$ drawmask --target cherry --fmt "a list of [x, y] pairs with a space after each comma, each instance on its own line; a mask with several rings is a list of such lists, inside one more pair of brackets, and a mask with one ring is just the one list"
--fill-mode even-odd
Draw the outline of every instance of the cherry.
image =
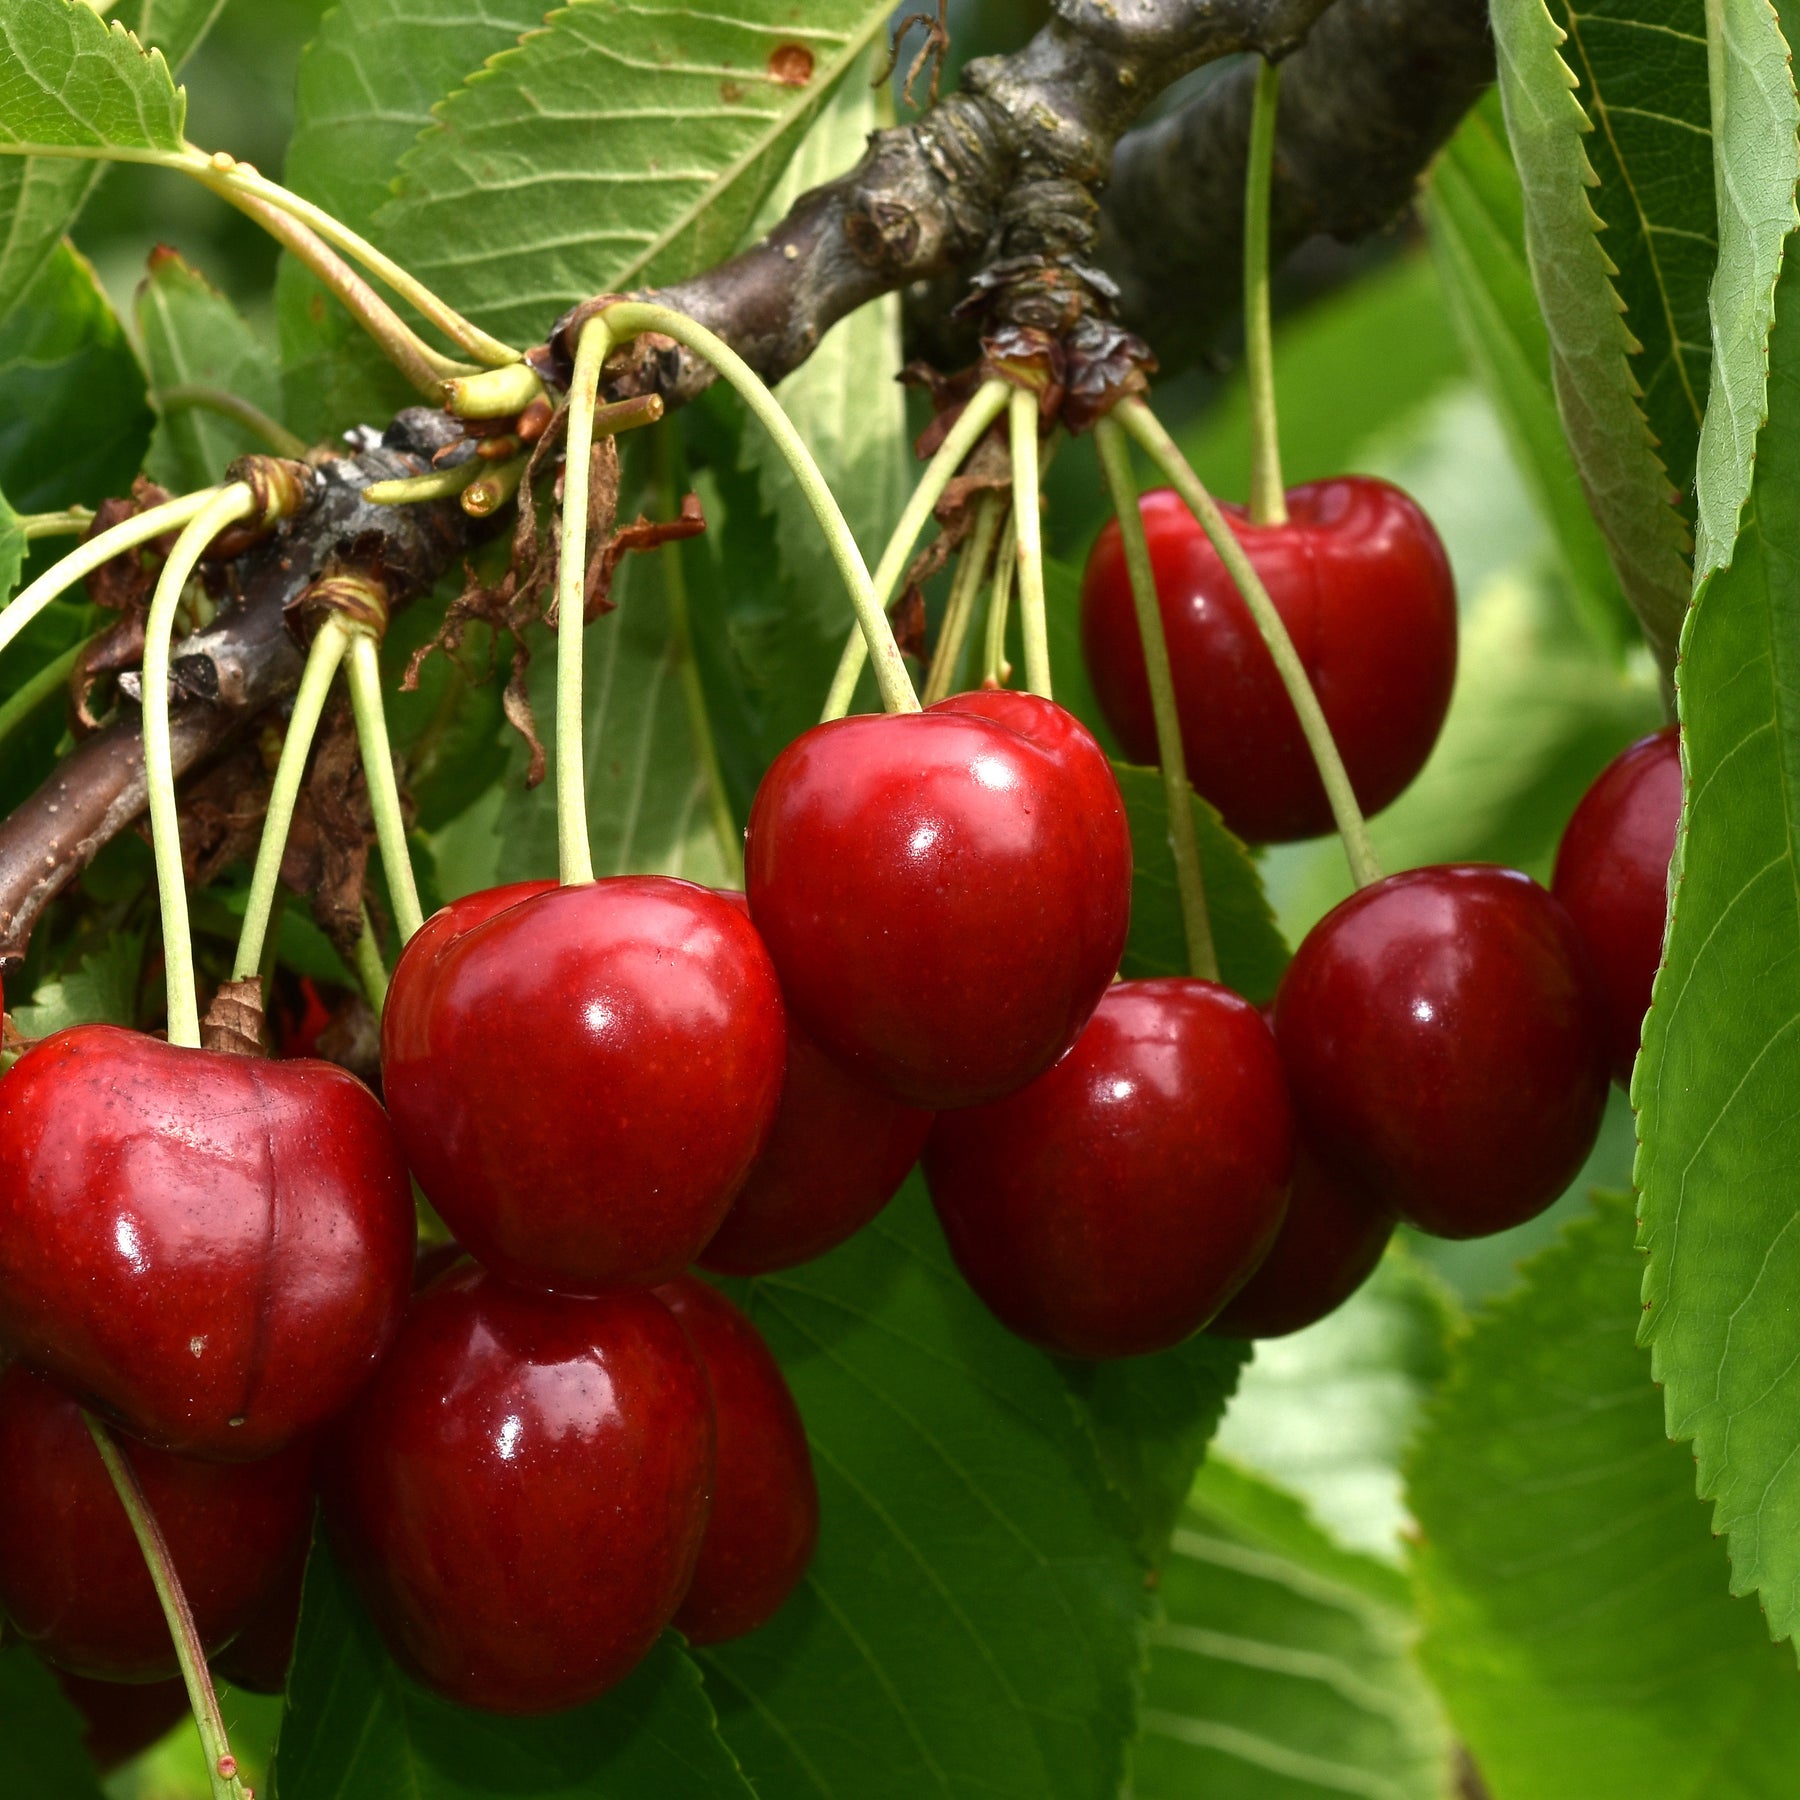
[[[1370, 477], [1344, 477], [1291, 489], [1287, 524], [1254, 526], [1237, 507], [1226, 514], [1293, 638], [1364, 811], [1377, 812], [1400, 794], [1425, 764], [1448, 708], [1456, 666], [1457, 617], [1452, 573], [1440, 540], [1422, 510], [1398, 488]], [[1235, 833], [1253, 842], [1285, 842], [1330, 832], [1334, 819], [1292, 705], [1247, 606], [1196, 520], [1174, 491], [1156, 489], [1139, 501], [1167, 637], [1189, 777]], [[1158, 761], [1147, 677], [1117, 521], [1108, 522], [1090, 554], [1083, 583], [1082, 626], [1085, 656], [1101, 707], [1131, 760]]]
[[1563, 1193], [1593, 1147], [1605, 1103], [1607, 1072], [1597, 989], [1579, 936], [1561, 904], [1525, 874], [1486, 864], [1416, 869], [1373, 883], [1339, 905], [1309, 933], [1285, 974], [1275, 1002], [1276, 1032], [1304, 1135], [1328, 1165], [1347, 1171], [1390, 1199], [1408, 1222], [1437, 1235], [1459, 1239], [1490, 1234], [1534, 1217]]
[[281, 1695], [285, 1690], [288, 1670], [291, 1664], [299, 1620], [306, 1565], [305, 1557], [296, 1558], [290, 1570], [276, 1585], [228, 1646], [211, 1659], [214, 1673], [238, 1689], [265, 1695]]
[[955, 1260], [979, 1296], [1007, 1328], [1047, 1350], [1085, 1357], [1118, 1357], [1166, 1349], [1204, 1326], [1253, 1272], [1280, 1227], [1293, 1159], [1292, 1117], [1276, 1046], [1255, 1007], [1222, 987], [1196, 980], [1166, 977], [1111, 986], [1071, 1052], [1033, 1084], [992, 1105], [945, 1115], [935, 1123], [924, 1153], [925, 1177]]
[[459, 1241], [488, 1267], [521, 1284], [577, 1293], [667, 1280], [689, 1262], [713, 1234], [767, 1137], [780, 1098], [786, 1028], [774, 971], [750, 922], [711, 891], [662, 877], [617, 877], [582, 886], [497, 889], [444, 909], [416, 934], [397, 965], [383, 1022], [384, 1089], [401, 1143], [421, 1186]]
[[127, 1683], [77, 1677], [52, 1666], [51, 1672], [84, 1723], [83, 1744], [98, 1773], [105, 1775], [161, 1741], [190, 1711], [184, 1682], [179, 1678], [147, 1683]]
[[[0, 1605], [13, 1627], [48, 1660], [78, 1675], [124, 1681], [161, 1681], [179, 1671], [170, 1632], [131, 1525], [74, 1398], [16, 1362], [0, 1375]], [[266, 1461], [241, 1465], [200, 1462], [120, 1439], [165, 1539], [205, 1647], [216, 1650], [248, 1622], [304, 1554], [312, 1515], [312, 1445], [297, 1445]]]
[[594, 1698], [624, 1677], [650, 1648], [686, 1592], [705, 1527], [714, 1456], [714, 1421], [705, 1371], [684, 1329], [652, 1293], [627, 1289], [589, 1298], [523, 1292], [468, 1264], [451, 1270], [415, 1299], [392, 1354], [334, 1436], [326, 1480], [327, 1519], [333, 1540], [396, 1658], [442, 1695], [458, 1703], [513, 1715], [559, 1710]]
[[1601, 772], [1573, 813], [1559, 847], [1551, 889], [1568, 911], [1585, 943], [1601, 986], [1614, 1080], [1628, 1089], [1662, 948], [1669, 903], [1669, 873], [1680, 820], [1682, 789], [1678, 727], [1669, 726], [1634, 743]]
[[[840, 1067], [824, 1054], [789, 1015], [786, 1072], [779, 1109], [767, 1143], [721, 1225], [698, 1259], [702, 1266], [728, 1275], [749, 1276], [794, 1266], [817, 1257], [851, 1237], [883, 1209], [917, 1159], [933, 1114], [904, 1106]], [[727, 892], [721, 897], [744, 909], [744, 896]]]
[[713, 1644], [746, 1634], [770, 1619], [798, 1584], [811, 1560], [818, 1534], [819, 1502], [805, 1429], [780, 1367], [750, 1320], [721, 1293], [689, 1275], [655, 1291], [685, 1327], [707, 1370], [717, 1421], [717, 1459], [711, 1511], [690, 1587], [672, 1622], [695, 1645]]
[[109, 1025], [62, 1030], [24, 1054], [0, 1084], [0, 1332], [25, 1356], [137, 1435], [172, 1450], [232, 1460], [268, 1455], [338, 1413], [372, 1372], [398, 1326], [409, 1282], [416, 1229], [409, 1181], [386, 1116], [368, 1089], [339, 1067], [318, 1061], [276, 1062], [175, 1046]]
[[941, 1108], [991, 1101], [1039, 1075], [1073, 1042], [1116, 970], [1129, 916], [1131, 849], [1124, 808], [1109, 764], [1085, 728], [1053, 703], [1028, 694], [994, 691], [956, 696], [916, 715], [856, 716], [817, 726], [790, 744], [772, 764], [753, 802], [746, 843], [748, 901], [795, 1017], [826, 1053], [911, 1106]]

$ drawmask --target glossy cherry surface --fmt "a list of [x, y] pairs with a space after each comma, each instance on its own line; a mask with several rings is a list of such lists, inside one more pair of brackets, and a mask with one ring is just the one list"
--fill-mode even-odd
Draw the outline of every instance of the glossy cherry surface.
[[24, 1054], [0, 1083], [0, 1338], [137, 1435], [180, 1452], [237, 1460], [267, 1455], [338, 1413], [372, 1372], [398, 1326], [410, 1279], [415, 1233], [411, 1187], [386, 1115], [370, 1092], [346, 1071], [325, 1062], [276, 1061], [178, 1047], [107, 1025], [60, 1031]]
[[[78, 1675], [128, 1681], [164, 1680], [179, 1672], [170, 1633], [132, 1528], [75, 1400], [17, 1362], [0, 1375], [0, 1607], [18, 1634], [50, 1661]], [[228, 1465], [179, 1457], [119, 1438], [160, 1526], [205, 1646], [216, 1650], [247, 1623], [304, 1554], [312, 1517], [312, 1446], [303, 1444], [256, 1464]]]
[[104, 1775], [159, 1742], [190, 1712], [185, 1685], [180, 1678], [148, 1683], [127, 1683], [84, 1678], [51, 1668], [62, 1691], [84, 1721], [83, 1744], [98, 1773]]
[[1454, 1239], [1485, 1235], [1533, 1218], [1563, 1192], [1592, 1149], [1606, 1100], [1607, 1065], [1597, 987], [1574, 924], [1552, 895], [1521, 873], [1489, 865], [1450, 865], [1411, 870], [1369, 885], [1337, 907], [1309, 933], [1285, 974], [1275, 1002], [1276, 1032], [1304, 1135], [1318, 1154], [1390, 1198], [1402, 1216], [1425, 1231]]
[[1669, 899], [1669, 873], [1679, 824], [1682, 792], [1678, 728], [1669, 726], [1633, 744], [1602, 771], [1573, 813], [1559, 846], [1552, 887], [1583, 937], [1602, 989], [1614, 1080], [1628, 1088], [1661, 954]]
[[415, 1299], [395, 1349], [334, 1438], [326, 1483], [327, 1520], [335, 1543], [395, 1656], [439, 1693], [461, 1704], [509, 1714], [552, 1712], [593, 1698], [623, 1678], [650, 1648], [686, 1593], [705, 1526], [714, 1459], [713, 1409], [705, 1371], [684, 1329], [653, 1293], [625, 1289], [594, 1297], [535, 1294], [511, 1287], [474, 1265], [453, 1269]]
[[[1442, 544], [1424, 513], [1402, 491], [1378, 479], [1347, 477], [1294, 488], [1286, 495], [1291, 518], [1284, 525], [1252, 526], [1238, 507], [1224, 510], [1295, 642], [1363, 808], [1372, 813], [1389, 804], [1419, 772], [1435, 742], [1450, 700], [1456, 665], [1457, 619], [1453, 578]], [[1156, 490], [1140, 500], [1177, 693], [1185, 757], [1194, 787], [1217, 806], [1232, 829], [1252, 842], [1282, 842], [1331, 832], [1333, 816], [1293, 710], [1261, 635], [1227, 571], [1184, 503], [1171, 490]], [[1116, 520], [1105, 526], [1089, 558], [1083, 585], [1082, 624], [1085, 657], [1101, 706], [1130, 759], [1154, 765], [1158, 755], [1140, 639]]]
[[414, 937], [397, 966], [383, 1022], [384, 1091], [413, 1174], [458, 1240], [486, 1265], [521, 1284], [578, 1293], [666, 1280], [687, 1264], [714, 1233], [767, 1137], [781, 1093], [786, 1027], [774, 968], [743, 913], [707, 889], [661, 877], [619, 877], [581, 886], [498, 890], [445, 909]]
[[274, 1696], [284, 1693], [297, 1633], [306, 1565], [305, 1556], [296, 1558], [291, 1568], [226, 1647], [210, 1660], [214, 1673], [233, 1686], [254, 1693]]
[[1030, 1086], [990, 1106], [939, 1117], [927, 1142], [923, 1168], [952, 1252], [970, 1285], [1005, 1326], [1045, 1349], [1083, 1357], [1118, 1357], [1169, 1348], [1205, 1325], [1250, 1275], [1268, 1248], [1283, 1217], [1293, 1156], [1293, 1120], [1274, 1042], [1256, 1008], [1224, 987], [1170, 977], [1111, 986], [1070, 1053]]
[[731, 1301], [701, 1280], [686, 1276], [655, 1291], [687, 1330], [706, 1367], [714, 1403], [717, 1431], [717, 1458], [711, 1511], [690, 1587], [672, 1622], [695, 1644], [717, 1643], [751, 1632], [772, 1617], [800, 1581], [812, 1557], [818, 1536], [819, 1500], [804, 1425], [779, 1365], [753, 1324]]
[[855, 716], [813, 728], [787, 747], [770, 768], [754, 800], [745, 844], [750, 911], [773, 957], [788, 1004], [802, 1026], [827, 1053], [909, 1105], [936, 1109], [992, 1100], [1040, 1074], [1073, 1042], [1117, 968], [1129, 917], [1131, 850], [1124, 809], [1110, 766], [1089, 733], [1065, 710], [1032, 695], [998, 691], [958, 695], [917, 715]]

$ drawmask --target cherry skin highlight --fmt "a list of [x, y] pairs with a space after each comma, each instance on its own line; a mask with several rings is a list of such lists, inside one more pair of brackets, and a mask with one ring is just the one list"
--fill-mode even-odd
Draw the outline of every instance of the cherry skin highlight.
[[1633, 744], [1601, 772], [1573, 813], [1559, 847], [1551, 890], [1567, 909], [1585, 943], [1601, 986], [1614, 1081], [1628, 1089], [1662, 949], [1669, 898], [1669, 874], [1680, 818], [1682, 791], [1678, 727], [1669, 726]]
[[717, 1458], [711, 1512], [690, 1587], [672, 1622], [694, 1645], [712, 1644], [739, 1637], [761, 1626], [779, 1609], [803, 1577], [818, 1539], [819, 1501], [805, 1429], [780, 1367], [750, 1320], [721, 1293], [689, 1275], [655, 1290], [686, 1330], [707, 1369], [717, 1426]]
[[991, 1101], [1041, 1074], [1073, 1042], [1116, 970], [1130, 913], [1131, 848], [1124, 809], [1111, 768], [1090, 734], [1062, 708], [1030, 694], [994, 691], [956, 696], [916, 715], [856, 716], [815, 727], [787, 747], [771, 766], [754, 800], [745, 844], [750, 913], [769, 948], [793, 1017], [829, 1056], [908, 1105], [934, 1109]]
[[1278, 1055], [1267, 1027], [1251, 1003], [1215, 984], [1182, 978], [1122, 982], [1110, 988], [1070, 1053], [1030, 1086], [992, 1105], [939, 1117], [927, 1142], [923, 1169], [957, 1265], [983, 1302], [1014, 1333], [1050, 1351], [1087, 1358], [1122, 1357], [1167, 1349], [1203, 1327], [1250, 1276], [1273, 1240], [1284, 1213], [1293, 1158], [1293, 1122]]
[[[169, 1629], [129, 1521], [75, 1399], [17, 1362], [0, 1375], [0, 1607], [20, 1636], [49, 1661], [77, 1676], [150, 1683], [179, 1673]], [[205, 1647], [219, 1649], [253, 1618], [305, 1554], [312, 1516], [312, 1446], [302, 1444], [256, 1464], [228, 1465], [184, 1458], [119, 1439], [163, 1533]]]
[[471, 1265], [453, 1269], [416, 1298], [391, 1356], [333, 1438], [326, 1471], [326, 1515], [333, 1542], [394, 1655], [426, 1684], [455, 1703], [511, 1715], [557, 1711], [592, 1699], [622, 1680], [649, 1650], [687, 1592], [706, 1523], [714, 1457], [713, 1409], [704, 1368], [681, 1324], [652, 1293], [624, 1289], [589, 1298], [524, 1292]]
[[[1345, 477], [1291, 489], [1287, 524], [1253, 526], [1240, 508], [1226, 507], [1227, 518], [1280, 613], [1317, 695], [1363, 811], [1376, 813], [1403, 792], [1429, 756], [1448, 708], [1456, 667], [1457, 619], [1453, 578], [1441, 541], [1420, 508], [1400, 490], [1375, 478]], [[1334, 818], [1295, 713], [1260, 633], [1225, 567], [1180, 497], [1165, 488], [1139, 500], [1168, 644], [1189, 778], [1237, 834], [1253, 842], [1285, 842], [1330, 833]], [[1141, 644], [1117, 522], [1109, 520], [1090, 554], [1082, 586], [1083, 650], [1097, 696], [1128, 757], [1150, 765], [1159, 760]]]
[[749, 920], [715, 893], [661, 877], [618, 877], [578, 887], [498, 890], [444, 910], [416, 935], [398, 962], [383, 1022], [384, 1091], [406, 1156], [423, 1189], [458, 1240], [481, 1262], [519, 1284], [579, 1294], [670, 1279], [712, 1236], [766, 1140], [781, 1095], [786, 1027], [774, 970]]
[[1371, 884], [1341, 904], [1309, 933], [1285, 974], [1275, 1002], [1276, 1032], [1304, 1136], [1321, 1158], [1390, 1198], [1403, 1218], [1435, 1235], [1460, 1239], [1490, 1234], [1535, 1217], [1564, 1191], [1592, 1150], [1606, 1101], [1607, 1061], [1597, 987], [1578, 934], [1560, 902], [1522, 873], [1489, 865], [1449, 865], [1412, 870]]
[[268, 1455], [339, 1413], [374, 1369], [397, 1329], [409, 1283], [416, 1230], [410, 1185], [388, 1119], [369, 1090], [339, 1067], [315, 1060], [274, 1062], [177, 1046], [107, 1025], [65, 1029], [26, 1052], [0, 1084], [0, 1338], [136, 1436], [181, 1453], [243, 1461]]

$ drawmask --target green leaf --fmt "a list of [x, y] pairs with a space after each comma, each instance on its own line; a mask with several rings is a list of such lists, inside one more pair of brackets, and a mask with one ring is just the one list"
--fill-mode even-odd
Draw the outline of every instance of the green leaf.
[[1769, 419], [1757, 440], [1755, 480], [1729, 565], [1707, 578], [1688, 621], [1678, 679], [1687, 783], [1670, 933], [1634, 1082], [1641, 1141], [1637, 1170], [1647, 1267], [1644, 1326], [1672, 1437], [1693, 1438], [1701, 1496], [1715, 1501], [1714, 1529], [1729, 1536], [1734, 1592], [1759, 1591], [1773, 1633], [1786, 1638], [1800, 1625], [1800, 1317], [1792, 1303], [1800, 1262], [1794, 1231], [1800, 1128], [1792, 1100], [1800, 1081], [1800, 1009], [1793, 973], [1800, 960], [1800, 871], [1793, 848], [1800, 825], [1800, 667], [1800, 574], [1792, 555], [1800, 525], [1800, 262], [1790, 257], [1781, 276], [1770, 348]]
[[10, 0], [0, 19], [0, 147], [80, 148], [111, 153], [139, 151], [179, 152], [184, 148], [185, 93], [176, 87], [160, 50], [146, 52], [120, 21], [107, 22], [80, 0]]
[[956, 1275], [916, 1177], [875, 1224], [823, 1260], [749, 1284], [746, 1305], [785, 1368], [809, 1431], [823, 1504], [820, 1549], [802, 1588], [767, 1628], [703, 1655], [724, 1732], [763, 1800], [922, 1800], [926, 1796], [986, 1796], [993, 1800], [1114, 1800], [1121, 1772], [1144, 1605], [1143, 1567], [1116, 1523], [1116, 1507], [1055, 1364], [998, 1327]]
[[59, 1800], [100, 1800], [101, 1786], [83, 1744], [83, 1720], [62, 1693], [49, 1669], [28, 1649], [18, 1643], [0, 1651], [0, 1739], [7, 1751], [0, 1763], [0, 1800], [40, 1800], [53, 1795]]
[[0, 604], [4, 604], [18, 584], [28, 546], [23, 527], [18, 515], [7, 501], [4, 491], [0, 491]]
[[1523, 198], [1507, 141], [1498, 94], [1491, 91], [1471, 113], [1434, 166], [1426, 197], [1426, 216], [1445, 298], [1467, 355], [1505, 429], [1514, 459], [1554, 537], [1583, 616], [1603, 644], [1622, 647], [1635, 633], [1598, 527], [1583, 497], [1558, 412], [1552, 384], [1550, 342], [1532, 283], [1525, 245]]
[[1786, 39], [1768, 0], [1725, 0], [1706, 9], [1715, 88], [1715, 155], [1719, 250], [1711, 297], [1714, 352], [1708, 403], [1699, 445], [1696, 577], [1701, 578], [1729, 560], [1741, 509], [1751, 486], [1755, 439], [1767, 414], [1768, 343], [1785, 240], [1800, 222], [1795, 203], [1796, 180], [1800, 178], [1799, 114]]
[[1666, 1441], [1656, 1393], [1633, 1337], [1641, 1262], [1633, 1247], [1629, 1200], [1605, 1196], [1530, 1267], [1523, 1287], [1485, 1312], [1464, 1343], [1412, 1457], [1410, 1498], [1424, 1530], [1414, 1566], [1426, 1632], [1422, 1657], [1496, 1800], [1759, 1800], [1789, 1791], [1800, 1746], [1800, 1680], [1790, 1654], [1770, 1645], [1755, 1608], [1727, 1597], [1725, 1556], [1693, 1500], [1687, 1454]]
[[596, 292], [667, 281], [701, 268], [733, 250], [815, 111], [887, 18], [887, 7], [862, 0], [815, 0], [798, 25], [788, 0], [747, 0], [727, 14], [652, 4], [627, 8], [583, 0], [551, 14], [543, 30], [498, 56], [436, 109], [436, 124], [402, 160], [398, 194], [375, 221], [384, 246], [423, 280], [498, 334], [529, 344], [571, 303]]
[[20, 512], [49, 511], [126, 492], [141, 463], [152, 425], [143, 375], [122, 329], [86, 260], [64, 243], [44, 267], [19, 306], [0, 325], [0, 485]]
[[[280, 416], [280, 383], [270, 351], [230, 302], [173, 251], [161, 250], [152, 255], [149, 275], [136, 291], [135, 314], [153, 391], [188, 385], [208, 386], [247, 402], [270, 416]], [[147, 473], [173, 491], [188, 491], [218, 481], [228, 463], [239, 454], [268, 449], [256, 432], [212, 409], [188, 406], [161, 411], [146, 463]]]
[[1196, 1482], [1158, 1589], [1163, 1615], [1150, 1628], [1141, 1733], [1134, 1750], [1130, 1793], [1141, 1800], [1332, 1800], [1351, 1794], [1373, 1800], [1441, 1800], [1449, 1788], [1449, 1745], [1438, 1705], [1411, 1659], [1416, 1627], [1396, 1573], [1338, 1548], [1282, 1491], [1214, 1457]]
[[1576, 81], [1558, 50], [1564, 35], [1541, 0], [1494, 0], [1492, 13], [1505, 115], [1524, 195], [1526, 238], [1536, 290], [1548, 329], [1560, 410], [1581, 481], [1607, 542], [1620, 583], [1664, 667], [1670, 667], [1690, 584], [1685, 525], [1669, 500], [1670, 480], [1656, 453], [1631, 360], [1635, 342], [1621, 315], [1621, 302], [1588, 193], [1595, 180], [1586, 145], [1592, 126], [1572, 90]]
[[300, 1630], [275, 1768], [280, 1800], [362, 1800], [404, 1794], [411, 1800], [483, 1800], [500, 1793], [545, 1800], [750, 1800], [750, 1790], [718, 1733], [696, 1669], [669, 1635], [622, 1685], [587, 1706], [540, 1718], [505, 1718], [463, 1710], [427, 1692], [396, 1666], [324, 1544], [310, 1557]]
[[161, 51], [171, 69], [179, 70], [204, 39], [223, 10], [228, 0], [136, 0], [131, 4], [114, 9], [118, 18], [129, 27], [140, 43]]
[[29, 1004], [11, 1008], [15, 1025], [26, 1038], [40, 1038], [73, 1025], [92, 1023], [135, 1025], [144, 947], [143, 933], [119, 931], [107, 938], [102, 949], [83, 956], [76, 968], [37, 988]]
[[1401, 1494], [1400, 1460], [1422, 1404], [1443, 1374], [1447, 1342], [1455, 1326], [1455, 1309], [1442, 1284], [1403, 1244], [1395, 1243], [1366, 1285], [1335, 1313], [1304, 1331], [1260, 1343], [1217, 1436], [1218, 1450], [1267, 1474], [1298, 1495], [1340, 1540], [1374, 1556], [1396, 1560], [1407, 1517]]

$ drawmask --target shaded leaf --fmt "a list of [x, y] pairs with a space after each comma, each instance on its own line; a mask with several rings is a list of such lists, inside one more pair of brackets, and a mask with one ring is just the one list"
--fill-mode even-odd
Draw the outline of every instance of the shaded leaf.
[[0, 605], [5, 603], [19, 583], [20, 574], [27, 551], [27, 541], [22, 523], [6, 498], [4, 491], [0, 491]]
[[179, 69], [207, 35], [228, 0], [129, 0], [128, 4], [115, 8], [112, 14], [128, 26], [141, 43], [161, 51], [171, 69]]
[[1521, 1288], [1484, 1312], [1460, 1348], [1412, 1459], [1410, 1497], [1425, 1532], [1414, 1565], [1426, 1632], [1422, 1656], [1497, 1800], [1757, 1800], [1787, 1792], [1800, 1743], [1800, 1681], [1790, 1652], [1771, 1646], [1754, 1606], [1727, 1597], [1725, 1556], [1693, 1498], [1687, 1454], [1666, 1441], [1656, 1393], [1633, 1337], [1642, 1260], [1633, 1248], [1629, 1200], [1604, 1196], [1533, 1264]]
[[7, 1753], [0, 1760], [0, 1800], [41, 1800], [53, 1794], [59, 1800], [100, 1800], [101, 1787], [82, 1742], [83, 1720], [62, 1693], [50, 1671], [31, 1651], [16, 1643], [0, 1652], [0, 1739]]
[[27, 1038], [39, 1038], [77, 1024], [106, 1023], [131, 1026], [137, 1023], [137, 1000], [145, 940], [141, 933], [115, 932], [100, 950], [83, 956], [76, 968], [38, 987], [28, 1004], [11, 1008], [16, 1028]]

